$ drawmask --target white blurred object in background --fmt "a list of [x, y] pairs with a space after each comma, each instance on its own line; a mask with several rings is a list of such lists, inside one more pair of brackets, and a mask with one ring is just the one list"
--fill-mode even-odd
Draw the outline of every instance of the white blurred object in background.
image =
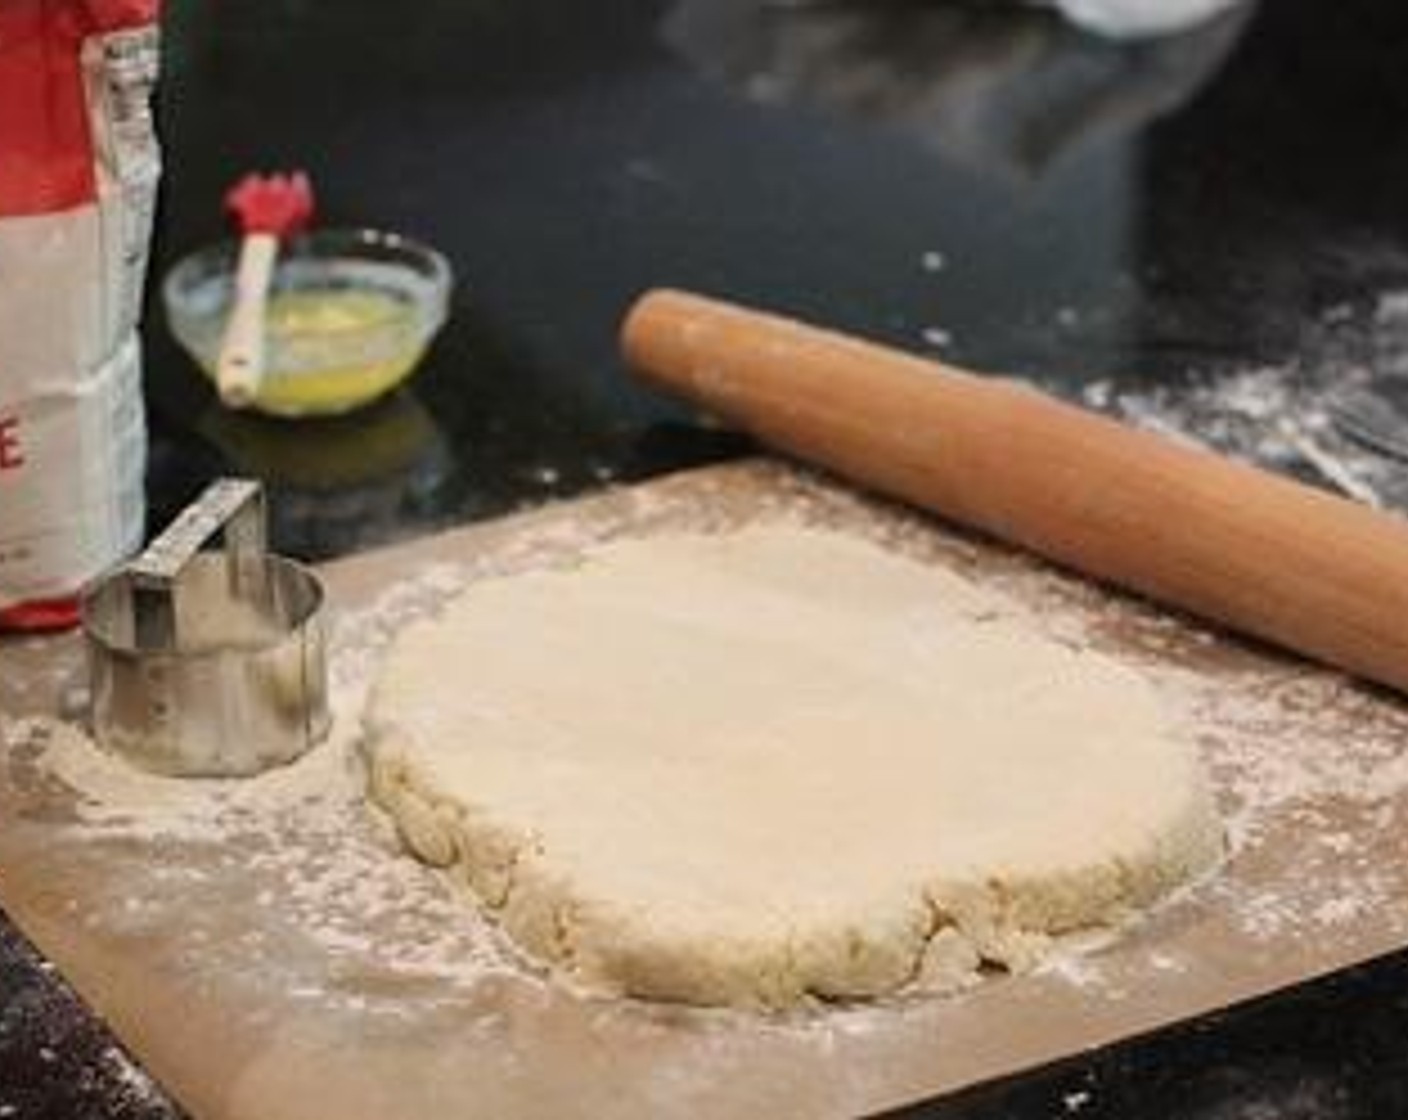
[[1113, 38], [1134, 38], [1170, 34], [1185, 30], [1209, 19], [1235, 4], [1238, 0], [1055, 0], [1056, 6], [1073, 22], [1088, 30]]

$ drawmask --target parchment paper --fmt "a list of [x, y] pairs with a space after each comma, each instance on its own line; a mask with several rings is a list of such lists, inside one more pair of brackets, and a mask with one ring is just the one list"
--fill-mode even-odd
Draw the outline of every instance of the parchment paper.
[[[847, 1116], [898, 1105], [1134, 1034], [1396, 948], [1408, 941], [1408, 870], [1401, 816], [1408, 808], [1408, 766], [1399, 747], [1408, 718], [1398, 701], [1298, 661], [1218, 635], [924, 519], [775, 465], [752, 463], [700, 471], [347, 560], [325, 569], [337, 616], [333, 645], [338, 726], [334, 739], [294, 766], [248, 784], [159, 782], [14, 716], [56, 710], [62, 690], [82, 678], [76, 640], [12, 642], [0, 648], [0, 709], [7, 717], [0, 767], [0, 902], [187, 1109], [204, 1120], [467, 1117]], [[1230, 864], [1112, 944], [1084, 953], [1064, 951], [1040, 974], [992, 978], [953, 998], [907, 997], [876, 1006], [819, 1008], [775, 1019], [587, 998], [525, 966], [434, 876], [400, 855], [357, 797], [355, 718], [359, 691], [391, 634], [470, 580], [560, 562], [607, 538], [687, 527], [713, 529], [776, 518], [826, 522], [989, 581], [1018, 597], [1061, 639], [1095, 644], [1150, 676], [1208, 755], [1233, 844]], [[445, 666], [472, 687], [474, 666]]]

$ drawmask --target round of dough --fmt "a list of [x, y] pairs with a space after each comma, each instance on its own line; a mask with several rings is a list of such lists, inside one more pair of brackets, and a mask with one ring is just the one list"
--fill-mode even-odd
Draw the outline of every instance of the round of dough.
[[1017, 970], [1036, 962], [1054, 934], [1115, 925], [1219, 859], [1223, 833], [1196, 752], [1172, 734], [1148, 684], [1107, 658], [1045, 638], [1015, 605], [960, 578], [837, 533], [782, 526], [719, 536], [671, 535], [605, 547], [577, 567], [476, 583], [437, 618], [408, 628], [391, 648], [368, 716], [373, 796], [398, 820], [410, 849], [458, 878], [521, 946], [597, 989], [691, 1003], [784, 1007], [806, 998], [870, 998], [915, 983], [952, 987], [986, 964]]

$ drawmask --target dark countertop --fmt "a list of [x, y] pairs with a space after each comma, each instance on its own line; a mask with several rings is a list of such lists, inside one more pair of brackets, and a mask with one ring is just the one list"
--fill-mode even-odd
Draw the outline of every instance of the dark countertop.
[[[169, 340], [155, 306], [148, 325], [152, 519], [159, 525], [218, 471], [261, 475], [272, 492], [277, 547], [308, 558], [331, 556], [530, 503], [738, 453], [740, 440], [692, 426], [686, 413], [629, 384], [614, 354], [614, 326], [632, 295], [656, 283], [691, 287], [809, 317], [1072, 393], [1093, 381], [1178, 392], [1246, 368], [1318, 366], [1323, 381], [1356, 351], [1318, 346], [1324, 322], [1370, 324], [1379, 295], [1408, 286], [1408, 13], [1399, 0], [1268, 0], [1178, 41], [1121, 47], [1085, 40], [1044, 15], [889, 0], [796, 12], [749, 0], [656, 0], [372, 3], [247, 0], [237, 5], [170, 4], [161, 119], [168, 165], [155, 268], [221, 233], [217, 199], [228, 181], [251, 167], [306, 166], [317, 179], [325, 222], [380, 225], [421, 236], [447, 252], [460, 277], [453, 319], [410, 387], [365, 414], [298, 426], [223, 414]], [[1342, 1118], [1408, 1116], [1408, 957], [1400, 956], [998, 1085], [979, 1087], [911, 1114], [938, 1117]], [[0, 1117], [168, 1116], [168, 1105], [130, 1089], [134, 1074], [95, 1021], [0, 919]]]

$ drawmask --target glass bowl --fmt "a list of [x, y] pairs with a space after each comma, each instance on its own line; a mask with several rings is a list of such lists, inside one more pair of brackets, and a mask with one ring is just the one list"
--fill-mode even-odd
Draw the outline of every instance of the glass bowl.
[[[266, 372], [252, 407], [286, 417], [343, 413], [372, 402], [404, 380], [416, 367], [447, 315], [452, 276], [447, 260], [435, 250], [399, 235], [367, 229], [324, 229], [295, 238], [282, 245], [271, 288], [266, 330]], [[161, 289], [170, 330], [209, 378], [213, 376], [232, 300], [239, 245], [232, 240], [204, 248], [182, 259], [168, 273]]]

